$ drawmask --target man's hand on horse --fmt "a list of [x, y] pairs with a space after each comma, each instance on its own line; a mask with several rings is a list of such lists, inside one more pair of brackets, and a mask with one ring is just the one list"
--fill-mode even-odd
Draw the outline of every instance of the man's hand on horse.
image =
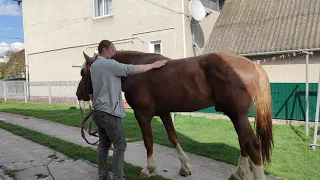
[[163, 66], [167, 63], [167, 60], [160, 60], [158, 61], [157, 61], [152, 64], [153, 66], [153, 68], [159, 68]]

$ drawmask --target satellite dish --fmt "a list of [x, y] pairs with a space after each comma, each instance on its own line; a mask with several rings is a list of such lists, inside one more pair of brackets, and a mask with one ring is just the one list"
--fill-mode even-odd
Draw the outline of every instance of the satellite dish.
[[203, 5], [200, 1], [201, 0], [191, 0], [189, 4], [189, 8], [191, 16], [197, 21], [201, 21], [205, 16], [206, 15], [204, 6]]

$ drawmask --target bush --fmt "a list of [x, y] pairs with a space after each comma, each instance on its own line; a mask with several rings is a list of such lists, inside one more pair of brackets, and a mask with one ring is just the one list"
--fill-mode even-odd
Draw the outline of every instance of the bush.
[[17, 52], [9, 51], [7, 54], [9, 58], [7, 63], [2, 67], [2, 70], [0, 70], [2, 76], [6, 78], [23, 77], [25, 76], [25, 58], [24, 54], [21, 54]]

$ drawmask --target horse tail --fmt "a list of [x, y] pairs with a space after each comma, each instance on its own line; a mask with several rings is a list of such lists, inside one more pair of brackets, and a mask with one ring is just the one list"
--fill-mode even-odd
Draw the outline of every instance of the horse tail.
[[261, 144], [262, 156], [263, 164], [266, 160], [269, 164], [271, 162], [270, 155], [271, 157], [271, 152], [274, 145], [272, 130], [272, 116], [271, 97], [270, 84], [269, 79], [266, 73], [263, 68], [259, 65], [255, 64], [256, 69], [258, 73], [258, 89], [256, 95], [256, 100], [254, 108], [255, 110], [256, 134]]

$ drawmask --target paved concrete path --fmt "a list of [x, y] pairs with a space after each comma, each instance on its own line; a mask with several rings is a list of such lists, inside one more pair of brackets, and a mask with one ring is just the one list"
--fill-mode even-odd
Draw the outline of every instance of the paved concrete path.
[[[93, 179], [97, 179], [97, 168], [93, 165], [84, 161], [78, 160], [75, 161], [60, 153], [46, 147], [25, 139], [21, 137], [15, 135], [7, 131], [0, 129], [0, 137], [1, 141], [0, 148], [0, 164], [3, 168], [7, 169], [14, 170], [16, 175], [17, 179], [22, 180], [35, 180], [42, 175], [43, 179], [50, 180], [54, 179], [51, 177], [53, 176], [56, 180], [69, 179], [67, 180]], [[49, 175], [49, 171], [53, 175]]]
[[[175, 149], [155, 144], [155, 155], [157, 166], [158, 174], [169, 179], [180, 180], [224, 180], [228, 179], [234, 170], [235, 166], [213, 160], [212, 159], [196, 155], [190, 153], [186, 153], [191, 162], [192, 168], [192, 176], [184, 177], [179, 176], [180, 162], [178, 159]], [[80, 128], [68, 126], [50, 121], [41, 119], [0, 112], [0, 120], [5, 121], [52, 136], [83, 146], [95, 147], [88, 144], [83, 140], [80, 134]], [[144, 168], [146, 165], [146, 151], [142, 140], [137, 142], [128, 143], [127, 150], [125, 156], [125, 161], [137, 166]], [[87, 135], [89, 141], [94, 142], [97, 137], [90, 137]], [[0, 155], [0, 165], [3, 160]], [[24, 161], [22, 157], [16, 160]], [[18, 154], [23, 152], [17, 151], [14, 153]], [[268, 176], [267, 179], [274, 179]], [[77, 179], [76, 177], [69, 179]], [[2, 149], [0, 153], [3, 154]], [[51, 149], [50, 153], [52, 153]]]

